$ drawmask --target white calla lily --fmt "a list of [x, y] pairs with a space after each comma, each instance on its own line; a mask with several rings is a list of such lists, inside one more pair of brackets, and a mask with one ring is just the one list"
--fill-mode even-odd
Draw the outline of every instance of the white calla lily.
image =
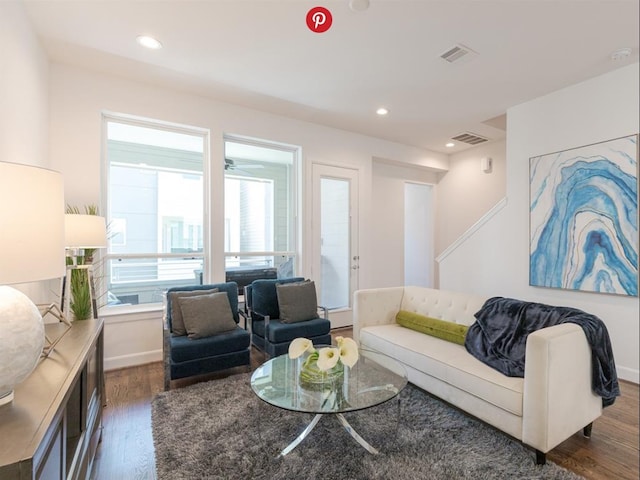
[[304, 338], [295, 338], [289, 346], [288, 353], [290, 359], [295, 359], [301, 356], [308, 351], [313, 351], [313, 344], [311, 340]]
[[340, 360], [343, 364], [351, 368], [355, 365], [358, 360], [359, 356], [357, 343], [351, 338], [337, 337], [336, 339], [338, 347], [339, 352]]
[[317, 364], [318, 368], [322, 371], [326, 371], [334, 367], [338, 362], [340, 358], [339, 349], [332, 347], [326, 347], [319, 350]]

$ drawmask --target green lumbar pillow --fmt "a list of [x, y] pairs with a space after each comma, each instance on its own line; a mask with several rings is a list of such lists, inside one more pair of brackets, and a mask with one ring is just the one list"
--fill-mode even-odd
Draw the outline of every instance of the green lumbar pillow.
[[400, 325], [444, 340], [462, 345], [464, 344], [468, 326], [447, 321], [424, 316], [416, 313], [401, 310], [396, 316], [396, 322]]

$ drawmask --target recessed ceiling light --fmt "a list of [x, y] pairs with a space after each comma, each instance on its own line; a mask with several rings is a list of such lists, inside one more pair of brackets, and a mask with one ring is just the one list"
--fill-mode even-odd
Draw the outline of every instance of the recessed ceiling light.
[[136, 40], [140, 45], [150, 49], [158, 49], [162, 48], [162, 45], [159, 41], [152, 37], [148, 36], [138, 36]]
[[349, 2], [349, 6], [352, 11], [363, 11], [368, 9], [370, 5], [370, 4], [369, 0], [350, 0]]
[[389, 112], [387, 108], [381, 107], [376, 110], [376, 113], [381, 116], [387, 115]]
[[452, 142], [450, 142], [445, 145], [447, 148], [451, 148], [455, 146], [456, 145]]

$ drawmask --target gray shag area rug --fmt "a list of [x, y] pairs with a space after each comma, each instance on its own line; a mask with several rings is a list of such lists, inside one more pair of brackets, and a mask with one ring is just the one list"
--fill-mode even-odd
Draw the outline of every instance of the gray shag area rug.
[[366, 440], [382, 452], [373, 456], [355, 442], [333, 416], [324, 416], [308, 437], [294, 450], [285, 457], [276, 458], [279, 452], [295, 438], [314, 416], [282, 410], [260, 401], [250, 389], [250, 374], [241, 374], [158, 394], [152, 403], [152, 426], [158, 478], [162, 480], [197, 479], [265, 479], [367, 479], [427, 479], [432, 480], [477, 479], [539, 479], [575, 480], [584, 478], [549, 462], [543, 466], [536, 465], [534, 452], [513, 439], [443, 403], [409, 384], [400, 395], [400, 419], [398, 423], [398, 398], [368, 410], [344, 414], [348, 421]]

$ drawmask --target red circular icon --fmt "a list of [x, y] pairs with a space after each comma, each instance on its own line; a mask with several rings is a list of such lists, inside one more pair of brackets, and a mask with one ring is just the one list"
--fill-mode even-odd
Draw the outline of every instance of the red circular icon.
[[326, 8], [319, 6], [313, 8], [308, 11], [306, 17], [306, 21], [308, 28], [312, 31], [316, 33], [324, 33], [331, 27], [332, 23], [332, 15], [330, 11]]

